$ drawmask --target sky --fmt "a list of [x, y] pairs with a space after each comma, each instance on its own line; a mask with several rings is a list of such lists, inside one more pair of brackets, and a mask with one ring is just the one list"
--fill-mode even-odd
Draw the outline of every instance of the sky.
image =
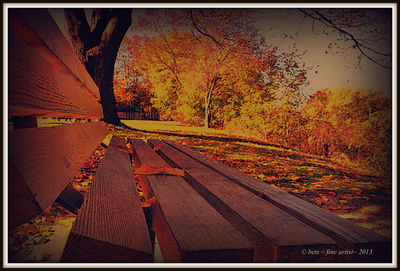
[[[346, 50], [345, 52], [335, 54], [333, 50], [329, 50], [328, 46], [331, 41], [336, 41], [339, 36], [337, 33], [332, 33], [328, 36], [314, 33], [312, 25], [312, 19], [307, 17], [304, 20], [304, 14], [295, 9], [270, 9], [266, 10], [259, 10], [254, 16], [256, 20], [256, 24], [267, 41], [281, 49], [289, 51], [295, 47], [301, 52], [305, 51], [303, 61], [309, 66], [314, 68], [308, 74], [310, 85], [303, 90], [307, 93], [312, 93], [323, 88], [335, 88], [347, 86], [364, 88], [374, 90], [380, 90], [391, 93], [392, 83], [392, 70], [385, 69], [370, 61], [364, 58], [361, 63], [361, 69], [358, 63], [358, 58], [359, 52], [355, 49]], [[314, 29], [317, 33], [326, 29], [321, 23], [315, 22]], [[294, 36], [296, 39], [284, 38], [285, 34], [289, 36]], [[338, 43], [338, 47], [344, 45], [343, 43]], [[380, 22], [375, 22], [379, 26]]]
[[[309, 95], [321, 89], [325, 88], [352, 87], [370, 89], [375, 91], [381, 90], [391, 94], [392, 82], [392, 70], [383, 68], [365, 58], [361, 61], [361, 65], [357, 65], [359, 61], [358, 57], [359, 53], [356, 49], [352, 49], [346, 50], [342, 53], [335, 53], [335, 49], [329, 51], [328, 46], [331, 41], [337, 41], [338, 33], [333, 32], [328, 35], [316, 34], [327, 29], [320, 23], [314, 22], [314, 30], [312, 20], [296, 9], [254, 9], [251, 13], [254, 19], [256, 26], [265, 38], [267, 42], [283, 51], [289, 52], [295, 48], [304, 53], [302, 60], [311, 69], [308, 73], [309, 85], [302, 88], [304, 93]], [[65, 24], [62, 9], [50, 11], [60, 28], [64, 28]], [[390, 21], [390, 19], [380, 16], [376, 23], [376, 27], [380, 27], [382, 20]], [[347, 44], [339, 43], [336, 45], [341, 48]], [[133, 15], [142, 13], [134, 10]]]

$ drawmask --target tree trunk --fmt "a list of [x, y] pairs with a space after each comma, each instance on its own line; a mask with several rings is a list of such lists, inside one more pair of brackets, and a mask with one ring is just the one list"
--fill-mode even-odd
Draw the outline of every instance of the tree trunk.
[[94, 9], [90, 26], [87, 22], [85, 13], [83, 9], [65, 9], [65, 15], [68, 26], [68, 32], [73, 47], [76, 53], [99, 88], [100, 96], [103, 112], [105, 122], [117, 125], [121, 123], [116, 111], [116, 101], [113, 89], [113, 78], [115, 62], [120, 45], [132, 21], [131, 15], [132, 9]]
[[116, 124], [120, 124], [120, 120], [117, 114], [116, 101], [113, 89], [113, 82], [114, 66], [118, 50], [105, 50], [97, 56], [93, 57], [87, 64], [86, 66], [88, 70], [92, 71], [91, 74], [93, 79], [99, 87], [102, 108], [103, 110], [104, 121], [108, 123]]
[[209, 128], [210, 126], [210, 110], [212, 99], [212, 94], [216, 87], [217, 87], [217, 83], [220, 78], [217, 74], [211, 81], [212, 82], [207, 84], [207, 89], [205, 97], [205, 102], [204, 107], [205, 111], [204, 122], [204, 127]]
[[206, 106], [205, 111], [204, 127], [207, 128], [209, 128], [209, 106]]
[[368, 116], [368, 121], [371, 122], [372, 111], [372, 107], [370, 106], [369, 105]]
[[329, 149], [330, 145], [325, 143], [324, 146], [324, 155], [327, 159], [329, 156]]

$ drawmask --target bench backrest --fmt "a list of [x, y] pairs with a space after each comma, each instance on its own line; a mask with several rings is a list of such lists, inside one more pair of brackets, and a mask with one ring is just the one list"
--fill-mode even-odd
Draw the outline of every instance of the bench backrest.
[[[50, 207], [71, 180], [74, 175], [80, 168], [109, 132], [105, 124], [99, 121], [103, 116], [100, 102], [100, 97], [98, 88], [49, 13], [46, 9], [9, 9], [8, 56], [8, 115], [14, 119], [14, 127], [19, 129], [10, 130], [8, 134], [9, 144], [8, 158], [9, 162], [8, 197], [9, 227], [12, 228], [24, 222]], [[58, 117], [87, 119], [91, 122], [66, 125], [50, 128], [26, 128], [36, 126], [36, 117]]]
[[[79, 211], [63, 251], [62, 262], [151, 262], [153, 258], [153, 250], [147, 224], [133, 178], [133, 170], [129, 155], [126, 151], [121, 151], [125, 144], [123, 139], [113, 137], [104, 157], [100, 163], [90, 189], [84, 196], [70, 185], [72, 179], [109, 132], [105, 123], [98, 120], [103, 117], [98, 88], [46, 9], [14, 9], [9, 11], [9, 89], [9, 114], [13, 120], [13, 130], [9, 131], [9, 145], [8, 212], [8, 225], [10, 230], [49, 208], [56, 202]], [[37, 117], [75, 118], [91, 120], [84, 123], [68, 124], [50, 128], [37, 128]]]
[[8, 78], [9, 90], [9, 115], [14, 116], [68, 117], [77, 118], [102, 118], [102, 114], [99, 91], [97, 86], [89, 75], [47, 10], [43, 9], [10, 9], [9, 16], [9, 40], [8, 44], [9, 54], [9, 74]]

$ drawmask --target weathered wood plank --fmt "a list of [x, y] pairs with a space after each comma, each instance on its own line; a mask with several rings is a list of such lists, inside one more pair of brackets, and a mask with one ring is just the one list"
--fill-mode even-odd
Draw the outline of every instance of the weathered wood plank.
[[11, 229], [18, 225], [23, 223], [30, 218], [35, 216], [41, 212], [42, 210], [35, 200], [35, 199], [25, 182], [21, 175], [16, 168], [12, 161], [8, 161], [8, 228]]
[[27, 27], [13, 27], [13, 25], [25, 25], [18, 18], [10, 16], [10, 21], [11, 29], [18, 28], [19, 31], [9, 31], [9, 67], [8, 74], [9, 86], [8, 90], [9, 94], [9, 114], [12, 116], [50, 116], [54, 117], [61, 116], [69, 117], [100, 118], [103, 116], [101, 106], [98, 100], [95, 96], [61, 61], [58, 56], [54, 55], [42, 41], [36, 37], [34, 33], [29, 35], [28, 43], [20, 38], [20, 33], [29, 32]]
[[10, 24], [10, 30], [29, 45], [37, 49], [37, 53], [41, 54], [41, 56], [45, 58], [51, 63], [61, 61], [62, 65], [54, 65], [61, 71], [68, 69], [80, 81], [79, 84], [86, 87], [86, 90], [90, 92], [96, 100], [100, 100], [100, 96], [98, 87], [86, 70], [84, 66], [79, 59], [66, 39], [47, 9], [41, 8], [18, 8], [16, 9], [9, 9], [9, 15], [11, 19]]
[[241, 231], [255, 246], [255, 262], [299, 262], [332, 261], [333, 257], [322, 255], [313, 256], [309, 254], [303, 253], [303, 249], [309, 249], [322, 251], [336, 248], [336, 242], [327, 236], [292, 216], [233, 182], [230, 181], [221, 175], [172, 147], [158, 140], [149, 140], [150, 146], [157, 146], [164, 145], [159, 152], [163, 158], [173, 165], [178, 166], [186, 171], [188, 183], [208, 201], [227, 219], [238, 227]]
[[337, 216], [297, 197], [286, 192], [259, 181], [239, 171], [220, 162], [207, 157], [196, 152], [189, 148], [167, 140], [165, 143], [184, 153], [189, 157], [195, 159], [199, 162], [252, 192], [258, 195], [315, 228], [327, 234], [340, 243], [342, 249], [354, 249], [358, 252], [361, 249], [373, 249], [373, 255], [353, 255], [349, 257], [341, 257], [337, 260], [363, 262], [391, 262], [391, 241], [380, 235]]
[[62, 262], [78, 262], [82, 263], [95, 262], [123, 263], [136, 262], [150, 262], [153, 258], [152, 247], [141, 203], [137, 194], [134, 182], [132, 165], [128, 153], [118, 150], [125, 144], [123, 139], [114, 136], [97, 171], [93, 182], [75, 221], [62, 256]]
[[[38, 128], [18, 129], [9, 131], [8, 136], [9, 141], [8, 148], [8, 159], [15, 169], [15, 174], [9, 175], [9, 199], [14, 202], [18, 202], [20, 199], [32, 199], [28, 201], [21, 200], [20, 204], [14, 204], [10, 210], [9, 217], [9, 226], [12, 228], [38, 214], [52, 205], [52, 204], [72, 179], [75, 173], [81, 168], [84, 163], [108, 133], [108, 129], [103, 122], [89, 123], [65, 125], [51, 128]], [[38, 208], [33, 212], [25, 211], [31, 209], [30, 203], [33, 199]], [[25, 186], [24, 190], [18, 191], [17, 187]]]
[[[147, 198], [155, 195], [157, 202], [152, 205], [153, 211], [153, 226], [156, 232], [164, 258], [166, 262], [248, 262], [252, 261], [253, 253], [252, 245], [227, 221], [201, 197], [184, 181], [182, 177], [164, 175], [139, 175]], [[130, 139], [135, 152], [134, 159], [136, 167], [143, 165], [150, 165], [154, 167], [161, 167], [168, 166], [144, 141], [136, 139]]]

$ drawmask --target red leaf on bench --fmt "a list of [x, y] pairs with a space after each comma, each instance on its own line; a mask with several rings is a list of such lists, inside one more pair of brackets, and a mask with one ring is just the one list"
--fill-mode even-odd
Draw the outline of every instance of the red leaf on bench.
[[107, 148], [113, 149], [127, 153], [129, 153], [129, 151], [127, 149], [118, 147], [109, 147]]
[[158, 151], [164, 147], [166, 145], [162, 144], [161, 145], [155, 146], [154, 147], [154, 151]]
[[134, 149], [132, 144], [128, 143], [127, 145], [129, 153], [133, 154], [134, 153]]
[[118, 145], [115, 147], [109, 147], [109, 148], [118, 150], [119, 151], [126, 152], [124, 153], [129, 153], [133, 154], [133, 148], [130, 144], [128, 147], [129, 148], [127, 148], [123, 146]]
[[142, 207], [150, 207], [155, 201], [156, 203], [156, 199], [155, 196], [152, 197], [146, 200], [142, 203]]
[[181, 176], [184, 176], [185, 175], [184, 170], [176, 168], [171, 168], [165, 167], [167, 168], [164, 168], [166, 174]]
[[138, 168], [135, 170], [135, 174], [146, 175], [166, 174], [180, 176], [184, 176], [184, 170], [176, 168], [165, 167], [157, 168], [153, 167], [149, 165], [142, 165], [142, 166]]

